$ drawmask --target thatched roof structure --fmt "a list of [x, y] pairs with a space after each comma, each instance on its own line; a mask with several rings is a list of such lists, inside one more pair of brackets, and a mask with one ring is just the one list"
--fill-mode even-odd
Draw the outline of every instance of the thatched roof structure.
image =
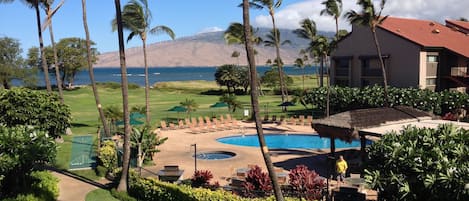
[[418, 121], [425, 119], [433, 119], [436, 117], [430, 113], [406, 106], [394, 106], [396, 107], [373, 108], [353, 110], [332, 115], [326, 118], [314, 121], [312, 125], [313, 129], [316, 130], [321, 137], [338, 138], [345, 141], [349, 141], [359, 138], [359, 131], [362, 129], [387, 125], [399, 123]]

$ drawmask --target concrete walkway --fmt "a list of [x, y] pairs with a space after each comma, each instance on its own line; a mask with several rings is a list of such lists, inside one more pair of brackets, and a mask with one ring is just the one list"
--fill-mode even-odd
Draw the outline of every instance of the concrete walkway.
[[55, 170], [51, 170], [52, 174], [60, 180], [58, 185], [59, 187], [59, 192], [58, 201], [85, 201], [86, 195], [90, 192], [96, 189], [101, 188], [106, 188], [106, 185], [93, 181], [87, 179], [73, 174], [73, 173], [67, 171]]

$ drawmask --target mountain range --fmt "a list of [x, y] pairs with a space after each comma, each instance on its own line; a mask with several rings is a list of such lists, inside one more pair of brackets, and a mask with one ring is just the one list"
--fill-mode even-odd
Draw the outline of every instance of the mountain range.
[[[147, 56], [149, 66], [170, 67], [184, 66], [188, 67], [205, 66], [218, 66], [226, 64], [232, 64], [247, 65], [245, 53], [244, 45], [230, 45], [226, 44], [223, 37], [224, 31], [213, 32], [203, 33], [191, 36], [178, 38], [174, 40], [159, 42], [147, 45]], [[293, 64], [298, 55], [299, 51], [307, 47], [309, 41], [297, 37], [291, 30], [280, 30], [281, 41], [290, 40], [291, 43], [281, 46], [281, 57], [285, 64]], [[143, 51], [141, 47], [126, 48], [126, 64], [130, 67], [144, 67], [143, 56]], [[103, 53], [98, 56], [98, 61], [95, 67], [119, 67], [119, 53], [116, 51]], [[275, 56], [275, 47], [266, 47], [262, 44], [254, 47], [257, 51], [256, 59], [256, 63], [261, 65], [265, 64], [268, 59], [274, 60]], [[258, 28], [255, 34], [264, 39], [270, 29], [264, 28]], [[234, 51], [238, 51], [241, 55], [237, 58], [231, 56]], [[332, 36], [332, 32], [322, 32], [323, 35]]]

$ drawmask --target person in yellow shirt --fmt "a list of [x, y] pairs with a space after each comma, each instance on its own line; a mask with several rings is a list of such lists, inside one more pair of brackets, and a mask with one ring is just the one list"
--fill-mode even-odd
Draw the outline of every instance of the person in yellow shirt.
[[339, 158], [336, 163], [337, 181], [338, 182], [344, 182], [344, 180], [348, 166], [346, 161], [344, 159], [342, 155], [340, 155]]

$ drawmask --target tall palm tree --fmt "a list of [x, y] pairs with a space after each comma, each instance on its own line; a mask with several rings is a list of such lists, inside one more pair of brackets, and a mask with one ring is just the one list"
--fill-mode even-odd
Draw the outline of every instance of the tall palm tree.
[[[271, 16], [272, 26], [272, 30], [276, 30], [277, 30], [275, 20], [275, 9], [280, 7], [282, 3], [282, 0], [251, 0], [250, 4], [249, 2], [251, 8], [260, 9], [267, 8], [270, 16]], [[278, 64], [278, 68], [280, 84], [282, 98], [282, 102], [284, 102], [288, 101], [288, 90], [284, 80], [283, 64], [280, 62]], [[276, 51], [276, 60], [281, 62], [280, 48], [280, 37], [276, 35], [280, 32], [274, 31], [273, 31], [274, 37], [274, 44]]]
[[243, 16], [245, 39], [245, 46], [247, 54], [247, 58], [249, 66], [250, 73], [251, 87], [251, 102], [253, 110], [253, 114], [261, 150], [270, 178], [272, 182], [275, 197], [277, 201], [283, 201], [284, 199], [280, 187], [278, 183], [277, 178], [272, 161], [270, 157], [269, 150], [266, 144], [263, 133], [262, 124], [259, 111], [259, 106], [257, 81], [256, 82], [257, 77], [256, 66], [254, 55], [254, 50], [252, 46], [252, 41], [248, 39], [251, 38], [251, 31], [249, 17], [249, 0], [243, 0]]
[[[146, 116], [146, 124], [150, 125], [151, 116], [150, 115], [149, 92], [150, 88], [149, 83], [149, 78], [147, 58], [146, 43], [148, 33], [152, 34], [156, 34], [165, 33], [173, 39], [175, 38], [175, 34], [169, 27], [165, 26], [157, 26], [150, 29], [151, 18], [152, 18], [150, 9], [149, 8], [147, 0], [130, 0], [124, 7], [122, 15], [123, 28], [130, 31], [130, 32], [127, 38], [127, 42], [131, 40], [134, 36], [138, 35], [142, 41], [143, 49], [145, 76], [145, 94]], [[115, 32], [116, 24], [116, 19], [114, 19], [112, 23], [113, 25], [113, 29]]]
[[359, 13], [353, 10], [348, 11], [345, 16], [351, 24], [355, 24], [369, 27], [372, 34], [382, 72], [384, 89], [384, 94], [385, 106], [387, 107], [389, 106], [388, 91], [386, 70], [385, 68], [380, 46], [376, 32], [377, 26], [382, 23], [387, 19], [387, 15], [383, 17], [381, 14], [385, 4], [387, 0], [381, 0], [380, 6], [378, 12], [374, 5], [372, 0], [358, 0], [357, 4], [362, 8], [361, 12]]
[[51, 9], [52, 3], [53, 5], [54, 0], [45, 0], [43, 3], [45, 12], [47, 16], [47, 20], [45, 24], [43, 25], [44, 27], [48, 26], [49, 30], [51, 43], [53, 51], [54, 61], [55, 74], [56, 78], [56, 83], [58, 90], [60, 101], [63, 105], [64, 101], [63, 96], [62, 82], [59, 69], [58, 59], [56, 46], [54, 38], [52, 23], [52, 17], [63, 4], [64, 2], [63, 0], [55, 9]]
[[[50, 84], [48, 68], [46, 59], [45, 54], [44, 44], [42, 34], [41, 20], [39, 8], [40, 4], [44, 2], [44, 0], [24, 0], [22, 1], [30, 7], [35, 9], [37, 26], [38, 31], [39, 45], [41, 56], [41, 65], [44, 72], [44, 77], [47, 91], [50, 93], [52, 92], [51, 84]], [[0, 3], [10, 3], [14, 1], [15, 0], [0, 0]]]
[[[300, 23], [301, 28], [299, 28], [293, 31], [298, 37], [309, 40], [310, 41], [310, 45], [315, 43], [312, 41], [316, 40], [317, 34], [317, 29], [316, 25], [314, 21], [306, 18], [307, 19], [303, 19]], [[319, 86], [322, 87], [323, 85], [323, 70], [324, 69], [320, 68], [319, 73]], [[313, 50], [311, 46], [306, 49], [306, 51], [310, 53], [311, 59], [315, 57]]]
[[85, 32], [86, 37], [87, 57], [87, 62], [89, 75], [95, 101], [96, 107], [97, 107], [101, 122], [105, 132], [106, 136], [111, 136], [110, 129], [105, 116], [100, 100], [99, 94], [97, 89], [96, 82], [94, 77], [94, 73], [92, 65], [92, 60], [91, 43], [90, 36], [87, 23], [86, 2], [86, 0], [82, 0], [82, 6], [83, 24]]
[[123, 157], [122, 173], [117, 190], [126, 192], [128, 188], [128, 183], [130, 156], [130, 137], [131, 133], [130, 120], [130, 116], [128, 104], [128, 88], [127, 71], [125, 53], [125, 49], [123, 35], [123, 25], [121, 11], [121, 7], [120, 0], [114, 0], [116, 12], [116, 20], [118, 36], [119, 44], [120, 65], [121, 71], [121, 83], [123, 103], [124, 131]]
[[235, 50], [235, 51], [232, 52], [231, 56], [232, 58], [236, 58], [237, 62], [237, 66], [239, 66], [239, 60], [240, 52]]
[[[340, 18], [342, 12], [342, 8], [343, 4], [342, 5], [342, 0], [327, 0], [321, 3], [325, 5], [325, 9], [324, 9], [319, 13], [322, 15], [328, 15], [333, 17], [335, 21], [336, 29], [335, 39], [331, 42], [332, 44], [330, 45], [331, 51], [336, 45], [340, 38], [339, 31], [338, 23], [338, 19]], [[326, 116], [328, 117], [330, 114], [330, 69], [329, 67], [328, 76], [327, 88], [326, 109]], [[328, 66], [331, 67], [331, 65]]]
[[302, 69], [302, 86], [303, 92], [305, 89], [305, 68], [310, 65], [307, 63], [309, 59], [308, 54], [307, 56], [307, 51], [303, 49], [301, 49], [299, 53], [300, 57], [295, 60], [294, 65], [294, 66], [299, 68]]

